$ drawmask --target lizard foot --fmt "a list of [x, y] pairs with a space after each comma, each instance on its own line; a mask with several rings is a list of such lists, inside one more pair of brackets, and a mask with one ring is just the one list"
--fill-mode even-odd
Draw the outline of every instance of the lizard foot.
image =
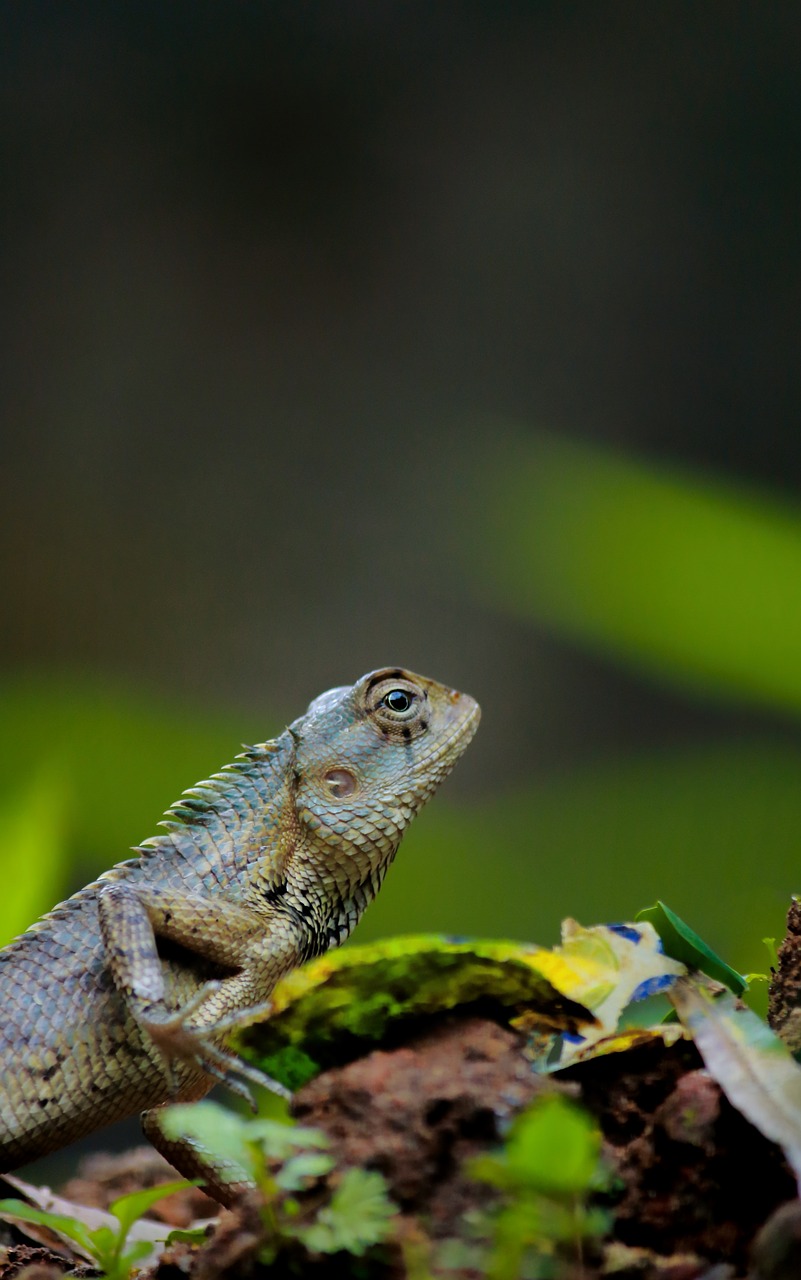
[[292, 1093], [277, 1081], [236, 1055], [220, 1047], [215, 1040], [227, 1032], [268, 1013], [272, 1007], [268, 1001], [219, 1019], [201, 1027], [190, 1025], [189, 1020], [205, 1002], [219, 991], [222, 983], [210, 980], [182, 1008], [172, 1013], [150, 1011], [140, 1019], [141, 1025], [161, 1051], [168, 1063], [172, 1093], [178, 1092], [177, 1063], [182, 1060], [191, 1062], [236, 1094], [246, 1100], [255, 1113], [257, 1107], [246, 1081], [269, 1090], [289, 1100]]

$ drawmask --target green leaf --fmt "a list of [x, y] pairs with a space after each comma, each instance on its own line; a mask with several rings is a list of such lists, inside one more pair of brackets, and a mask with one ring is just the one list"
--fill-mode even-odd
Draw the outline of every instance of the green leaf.
[[152, 1244], [147, 1241], [136, 1241], [119, 1257], [113, 1267], [107, 1270], [106, 1280], [124, 1280], [129, 1276], [132, 1269], [138, 1262], [151, 1255], [153, 1250]]
[[35, 1208], [15, 1199], [0, 1200], [0, 1215], [39, 1225], [44, 1225], [74, 1241], [89, 1257], [94, 1257], [93, 1244], [89, 1230], [85, 1225], [66, 1215], [52, 1213]]
[[125, 1238], [124, 1234], [116, 1232], [106, 1224], [97, 1227], [88, 1229], [93, 1256], [101, 1270], [107, 1274], [116, 1268]]
[[793, 588], [801, 573], [801, 519], [798, 510], [760, 490], [724, 484], [718, 479], [662, 465], [649, 465], [600, 447], [528, 430], [525, 437], [498, 438], [496, 467], [481, 459], [483, 500], [462, 551], [470, 567], [473, 590], [482, 579], [486, 597], [594, 648], [688, 686], [723, 693], [742, 702], [800, 712], [801, 708], [801, 598]]
[[329, 1145], [329, 1140], [323, 1132], [314, 1128], [291, 1123], [287, 1124], [265, 1118], [255, 1119], [244, 1117], [243, 1121], [248, 1139], [259, 1143], [267, 1156], [275, 1160], [286, 1160], [298, 1152], [304, 1152], [310, 1149], [325, 1151]]
[[177, 1180], [164, 1184], [130, 1193], [118, 1198], [109, 1205], [109, 1211], [119, 1221], [123, 1240], [133, 1225], [139, 1218], [143, 1217], [154, 1204], [177, 1192], [184, 1190], [192, 1186], [200, 1185], [199, 1181]]
[[510, 1190], [525, 1191], [556, 1198], [571, 1198], [585, 1194], [594, 1183], [597, 1173], [601, 1139], [597, 1126], [590, 1116], [560, 1095], [552, 1094], [539, 1099], [514, 1122], [502, 1154], [497, 1156], [480, 1158], [472, 1163], [473, 1175]]
[[0, 943], [4, 943], [20, 933], [52, 905], [53, 898], [66, 881], [68, 857], [66, 843], [67, 789], [57, 769], [50, 768], [39, 772], [11, 797], [4, 797], [0, 809], [0, 860], [25, 872], [7, 878], [0, 907]]
[[177, 1190], [193, 1184], [182, 1180], [122, 1196], [109, 1207], [117, 1222], [117, 1229], [105, 1223], [92, 1228], [73, 1216], [38, 1209], [16, 1200], [0, 1201], [0, 1214], [23, 1221], [47, 1226], [51, 1230], [72, 1241], [85, 1256], [93, 1261], [107, 1280], [126, 1280], [134, 1264], [153, 1254], [153, 1239], [137, 1239], [125, 1250], [128, 1235], [145, 1211], [154, 1203]]
[[664, 902], [658, 901], [655, 905], [638, 912], [636, 919], [650, 922], [660, 936], [666, 953], [693, 969], [700, 970], [710, 977], [728, 987], [738, 996], [745, 992], [746, 984], [744, 977], [727, 964], [678, 916]]
[[209, 1231], [208, 1227], [198, 1227], [194, 1228], [176, 1229], [170, 1231], [164, 1244], [168, 1247], [175, 1243], [196, 1244], [203, 1244], [208, 1239]]
[[276, 1176], [275, 1180], [277, 1185], [284, 1191], [296, 1191], [305, 1187], [310, 1179], [318, 1178], [330, 1172], [335, 1167], [335, 1162], [332, 1156], [319, 1152], [302, 1152], [287, 1160]]
[[358, 1256], [387, 1237], [390, 1221], [396, 1211], [387, 1195], [385, 1182], [380, 1173], [354, 1168], [345, 1173], [328, 1206], [321, 1209], [315, 1222], [296, 1234], [312, 1252], [333, 1253], [343, 1250]]

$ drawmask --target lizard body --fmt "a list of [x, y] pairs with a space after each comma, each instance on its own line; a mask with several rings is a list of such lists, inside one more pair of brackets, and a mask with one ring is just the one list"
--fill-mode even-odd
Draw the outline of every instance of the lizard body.
[[404, 670], [388, 668], [322, 695], [278, 739], [250, 748], [222, 771], [184, 794], [165, 817], [163, 833], [139, 845], [136, 858], [121, 863], [54, 909], [0, 953], [0, 1171], [9, 1170], [141, 1109], [147, 1135], [181, 1171], [192, 1177], [208, 1165], [197, 1153], [162, 1139], [156, 1109], [169, 1100], [195, 1100], [221, 1079], [237, 1092], [248, 1092], [238, 1077], [271, 1083], [224, 1048], [226, 1033], [268, 1011], [269, 994], [282, 974], [344, 940], [377, 892], [408, 823], [451, 769], [473, 736], [481, 713], [472, 698]]

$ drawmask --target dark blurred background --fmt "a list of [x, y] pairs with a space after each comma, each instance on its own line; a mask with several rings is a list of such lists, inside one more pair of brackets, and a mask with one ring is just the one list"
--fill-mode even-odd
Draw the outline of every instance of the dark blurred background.
[[143, 839], [178, 792], [299, 714], [313, 695], [380, 665], [401, 663], [471, 691], [484, 706], [482, 731], [441, 798], [421, 819], [357, 937], [427, 929], [555, 941], [564, 914], [588, 923], [624, 917], [662, 896], [740, 968], [766, 969], [765, 935], [780, 936], [789, 893], [801, 885], [801, 319], [801, 25], [797, 4], [487, 3], [107, 3], [0, 5], [2, 264], [2, 631], [0, 635], [0, 853], [7, 878], [5, 936]]

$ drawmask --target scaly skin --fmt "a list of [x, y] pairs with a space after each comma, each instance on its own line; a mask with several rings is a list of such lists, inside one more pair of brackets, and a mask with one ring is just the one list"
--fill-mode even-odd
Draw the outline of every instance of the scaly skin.
[[225, 1033], [269, 1011], [269, 994], [283, 973], [345, 940], [378, 890], [406, 827], [454, 765], [477, 729], [480, 709], [470, 697], [408, 672], [389, 668], [322, 695], [278, 739], [251, 748], [220, 773], [186, 793], [166, 816], [164, 833], [143, 843], [136, 858], [122, 863], [60, 905], [0, 953], [0, 1171], [7, 1171], [141, 1109], [147, 1135], [187, 1176], [203, 1175], [222, 1200], [232, 1199], [232, 1183], [209, 1172], [209, 1160], [187, 1146], [164, 1141], [154, 1109], [168, 1101], [199, 1099], [221, 1078], [237, 1092], [247, 1092], [238, 1075], [270, 1086], [271, 1082], [225, 1050]]

